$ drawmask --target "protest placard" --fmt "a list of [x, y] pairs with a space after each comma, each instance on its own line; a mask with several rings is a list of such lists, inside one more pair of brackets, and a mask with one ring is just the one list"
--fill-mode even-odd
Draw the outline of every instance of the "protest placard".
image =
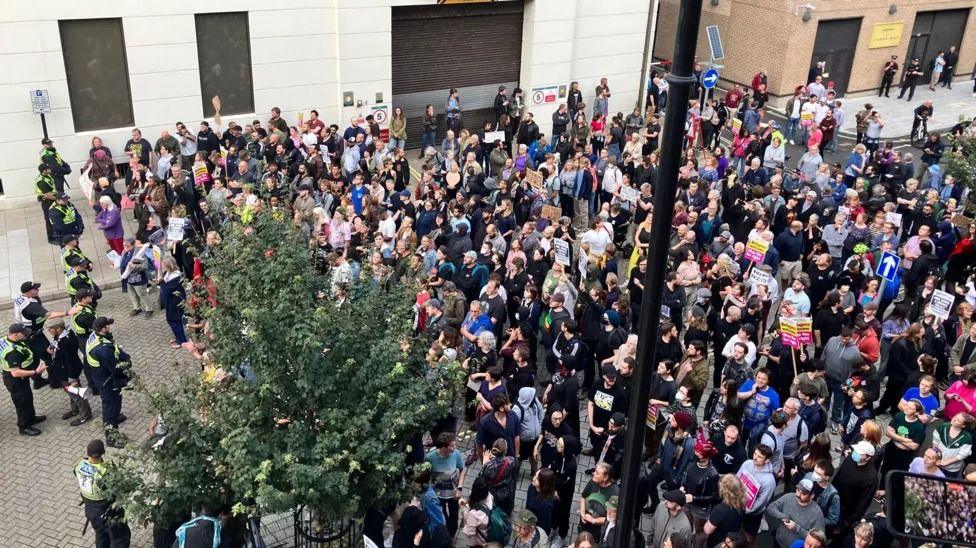
[[639, 199], [640, 195], [640, 191], [633, 187], [622, 185], [619, 188], [619, 192], [621, 199], [632, 203], [636, 203]]
[[929, 312], [945, 321], [949, 317], [954, 300], [952, 295], [944, 291], [936, 289], [932, 295], [929, 306]]
[[763, 240], [749, 240], [744, 256], [748, 260], [757, 263], [762, 263], [769, 248], [769, 244]]
[[562, 211], [560, 207], [556, 206], [548, 205], [543, 205], [540, 215], [541, 217], [549, 220], [552, 222], [557, 222], [562, 215]]
[[754, 267], [751, 271], [750, 277], [749, 279], [754, 283], [769, 286], [773, 285], [773, 279], [772, 275], [764, 271]]
[[557, 262], [569, 267], [571, 258], [570, 253], [570, 245], [567, 241], [560, 238], [553, 239], [553, 243], [556, 263]]
[[544, 181], [541, 173], [535, 170], [527, 168], [524, 179], [526, 183], [536, 190], [541, 192], [544, 188]]
[[166, 231], [166, 239], [173, 242], [182, 241], [185, 233], [185, 218], [170, 218]]

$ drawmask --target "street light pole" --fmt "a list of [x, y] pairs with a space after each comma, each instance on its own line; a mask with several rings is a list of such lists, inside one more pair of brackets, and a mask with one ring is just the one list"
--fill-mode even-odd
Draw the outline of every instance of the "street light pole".
[[632, 532], [640, 511], [637, 499], [650, 385], [658, 343], [658, 328], [660, 320], [666, 263], [670, 237], [672, 216], [677, 189], [678, 171], [683, 153], [684, 127], [691, 89], [696, 81], [693, 72], [702, 6], [702, 0], [681, 0], [677, 24], [674, 54], [670, 74], [667, 78], [669, 85], [659, 177], [654, 190], [652, 230], [653, 238], [648, 250], [648, 266], [644, 282], [644, 298], [640, 314], [638, 361], [628, 415], [620, 496], [616, 527], [616, 548], [632, 548], [634, 539]]

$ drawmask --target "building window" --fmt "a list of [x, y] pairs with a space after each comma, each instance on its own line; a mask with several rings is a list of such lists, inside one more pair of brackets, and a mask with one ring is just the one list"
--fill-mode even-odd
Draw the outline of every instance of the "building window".
[[221, 116], [254, 112], [254, 106], [248, 16], [246, 12], [197, 14], [195, 18], [203, 111], [206, 118], [214, 116], [213, 97], [219, 96], [221, 105]]
[[58, 22], [73, 119], [76, 132], [133, 126], [134, 121], [122, 21], [118, 18], [105, 19], [63, 20]]

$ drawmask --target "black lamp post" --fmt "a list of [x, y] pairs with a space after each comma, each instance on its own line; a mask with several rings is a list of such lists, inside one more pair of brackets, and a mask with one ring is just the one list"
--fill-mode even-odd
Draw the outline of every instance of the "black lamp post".
[[677, 189], [678, 171], [683, 153], [684, 130], [691, 90], [696, 81], [693, 72], [702, 5], [702, 0], [681, 0], [677, 24], [676, 41], [670, 75], [666, 78], [669, 83], [659, 177], [654, 190], [652, 233], [654, 237], [648, 249], [648, 266], [644, 282], [644, 298], [640, 314], [638, 365], [635, 374], [636, 380], [630, 402], [616, 531], [615, 548], [632, 548], [634, 539], [632, 532], [640, 512], [636, 498], [643, 451], [644, 434], [651, 378], [657, 346], [666, 263], [670, 237], [672, 216]]

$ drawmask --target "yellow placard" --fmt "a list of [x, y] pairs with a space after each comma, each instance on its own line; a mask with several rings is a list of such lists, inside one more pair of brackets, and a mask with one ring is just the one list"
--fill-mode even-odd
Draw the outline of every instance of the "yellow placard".
[[899, 22], [887, 23], [878, 23], [873, 26], [868, 48], [873, 49], [892, 47], [898, 46], [901, 41], [905, 23], [903, 21]]

